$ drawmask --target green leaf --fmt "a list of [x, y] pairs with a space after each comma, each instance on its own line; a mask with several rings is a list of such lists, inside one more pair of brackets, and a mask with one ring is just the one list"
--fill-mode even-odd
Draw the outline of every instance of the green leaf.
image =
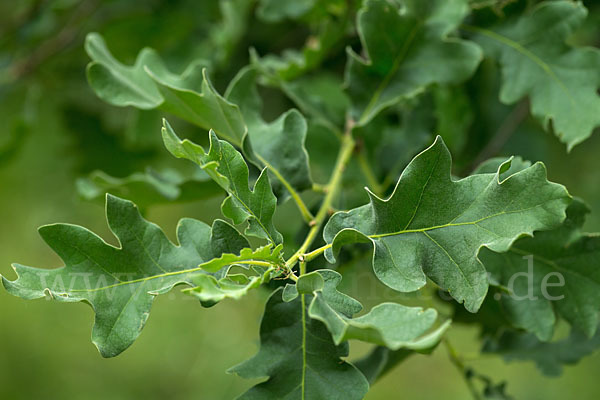
[[[308, 164], [308, 155], [304, 147], [306, 132], [306, 120], [297, 110], [290, 110], [271, 123], [263, 121], [260, 114], [262, 106], [260, 97], [255, 87], [256, 73], [252, 67], [242, 69], [228, 88], [228, 99], [221, 96], [212, 85], [204, 68], [200, 75], [198, 65], [192, 64], [181, 77], [170, 73], [153, 50], [145, 49], [139, 55], [135, 65], [131, 67], [125, 66], [113, 58], [99, 34], [89, 34], [86, 42], [89, 55], [94, 60], [88, 68], [88, 77], [91, 86], [102, 99], [119, 106], [132, 105], [139, 108], [160, 108], [205, 129], [212, 129], [218, 136], [243, 149], [246, 156], [260, 167], [267, 166], [276, 179], [292, 196], [297, 197], [297, 192], [313, 187]], [[307, 215], [309, 210], [301, 210]]]
[[380, 378], [390, 371], [396, 366], [412, 355], [417, 354], [416, 352], [408, 349], [403, 349], [392, 351], [383, 346], [377, 346], [368, 354], [354, 363], [357, 368], [361, 371], [371, 385], [375, 383]]
[[450, 326], [451, 321], [449, 320], [419, 339], [412, 342], [410, 347], [401, 348], [397, 350], [392, 350], [384, 346], [377, 346], [368, 354], [355, 362], [355, 366], [364, 374], [370, 384], [374, 383], [411, 355], [420, 354], [429, 354], [435, 349], [441, 340], [444, 334]]
[[275, 177], [275, 182], [279, 182], [290, 194], [313, 187], [308, 162], [308, 155], [304, 146], [307, 129], [307, 125], [303, 116], [295, 109], [287, 111], [274, 121], [268, 124], [261, 118], [262, 102], [256, 87], [257, 71], [252, 67], [246, 67], [239, 72], [230, 84], [226, 93], [226, 98], [239, 106], [242, 112], [247, 127], [248, 133], [243, 142], [243, 148], [246, 155], [256, 164], [264, 168], [266, 166]]
[[85, 47], [86, 51], [93, 61], [87, 66], [87, 75], [90, 85], [99, 97], [111, 104], [118, 106], [134, 106], [141, 109], [149, 109], [159, 107], [164, 101], [159, 91], [150, 76], [146, 73], [146, 69], [162, 75], [172, 83], [182, 87], [196, 86], [201, 68], [199, 63], [192, 63], [180, 78], [170, 73], [154, 49], [145, 48], [140, 52], [133, 66], [127, 66], [122, 64], [112, 56], [102, 37], [97, 33], [91, 33], [86, 36]]
[[178, 246], [171, 243], [159, 227], [143, 219], [134, 203], [107, 195], [106, 216], [111, 230], [119, 241], [121, 247], [112, 247], [92, 232], [80, 226], [61, 224], [48, 225], [40, 228], [40, 234], [49, 246], [63, 259], [65, 266], [57, 269], [41, 269], [15, 264], [14, 268], [18, 276], [18, 280], [10, 281], [2, 277], [3, 285], [10, 294], [26, 299], [36, 299], [48, 295], [53, 299], [63, 302], [85, 302], [91, 305], [96, 314], [92, 340], [104, 357], [116, 356], [132, 344], [139, 335], [148, 318], [151, 306], [155, 297], [170, 290], [176, 285], [184, 283], [191, 286], [193, 276], [204, 273], [197, 265], [227, 253], [237, 253], [249, 244], [234, 228], [223, 221], [216, 220], [211, 227], [194, 219], [181, 219], [177, 229]]
[[590, 136], [594, 128], [600, 125], [600, 97], [596, 91], [600, 86], [600, 50], [589, 47], [574, 47], [564, 42], [583, 24], [588, 12], [581, 2], [567, 1], [548, 1], [538, 4], [532, 11], [517, 17], [508, 19], [489, 29], [485, 28], [466, 26], [466, 30], [474, 32], [476, 41], [481, 44], [486, 54], [499, 62], [502, 70], [502, 86], [500, 90], [500, 100], [506, 104], [512, 104], [529, 95], [531, 106], [531, 112], [543, 125], [548, 130], [552, 129], [562, 142], [566, 144], [569, 150]]
[[348, 211], [335, 213], [324, 228], [324, 238], [331, 246], [324, 254], [331, 263], [343, 244], [358, 242], [371, 242], [374, 248], [373, 265], [375, 273], [382, 282], [393, 289], [403, 292], [415, 291], [425, 285], [427, 276], [472, 312], [477, 311], [487, 293], [488, 283], [485, 269], [477, 257], [480, 249], [484, 246], [498, 252], [506, 252], [516, 239], [542, 229], [552, 229], [563, 221], [570, 196], [564, 187], [547, 181], [545, 165], [538, 163], [503, 180], [499, 176], [510, 167], [510, 161], [503, 164], [495, 174], [478, 174], [456, 181], [451, 178], [451, 156], [439, 136], [433, 145], [415, 157], [403, 172], [392, 195], [385, 201], [369, 192], [370, 204]]
[[252, 260], [259, 260], [275, 266], [279, 266], [283, 267], [285, 261], [283, 258], [283, 245], [280, 244], [273, 248], [272, 243], [254, 250], [247, 248], [243, 249], [239, 254], [223, 254], [220, 258], [215, 258], [207, 262], [200, 264], [199, 267], [208, 272], [216, 272], [222, 269], [224, 266], [236, 264], [252, 264]]
[[147, 67], [146, 71], [155, 82], [164, 101], [161, 105], [161, 109], [178, 116], [200, 127], [213, 130], [222, 138], [239, 147], [248, 131], [238, 106], [226, 100], [215, 90], [208, 78], [206, 70], [202, 71], [203, 78], [200, 93], [184, 86], [176, 85], [166, 79], [164, 74], [159, 74]]
[[99, 97], [111, 104], [118, 106], [132, 106], [143, 109], [161, 108], [205, 129], [212, 129], [222, 137], [240, 147], [246, 132], [246, 127], [238, 107], [224, 99], [213, 87], [201, 62], [192, 63], [181, 76], [170, 73], [156, 52], [147, 48], [142, 50], [133, 66], [123, 65], [112, 56], [101, 36], [95, 32], [86, 37], [86, 51], [93, 61], [88, 65], [87, 72], [89, 84]]
[[458, 83], [472, 75], [482, 58], [481, 50], [473, 43], [449, 36], [458, 26], [469, 11], [468, 0], [433, 0], [425, 2], [417, 0], [404, 0], [400, 9], [391, 0], [367, 0], [357, 16], [358, 31], [364, 51], [369, 56], [365, 59], [349, 49], [346, 76], [348, 89], [352, 102], [351, 114], [359, 125], [364, 125], [383, 109], [403, 99], [411, 97], [423, 91], [429, 85], [435, 83]]
[[600, 274], [597, 267], [600, 262], [600, 237], [596, 234], [586, 234], [581, 231], [588, 209], [581, 201], [575, 200], [567, 210], [567, 218], [561, 227], [551, 231], [536, 233], [534, 238], [524, 238], [514, 243], [508, 252], [500, 254], [487, 250], [481, 252], [480, 256], [482, 261], [494, 280], [512, 292], [498, 295], [506, 318], [516, 327], [532, 332], [541, 340], [547, 341], [552, 339], [557, 313], [590, 337], [594, 334], [599, 323], [598, 312], [600, 308]]
[[[437, 318], [437, 312], [433, 309], [424, 310], [419, 307], [408, 307], [393, 303], [383, 303], [376, 306], [368, 313], [357, 318], [350, 318], [363, 307], [358, 307], [359, 303], [347, 296], [337, 291], [336, 287], [341, 280], [341, 275], [331, 270], [320, 270], [301, 276], [296, 284], [299, 293], [313, 293], [313, 298], [308, 309], [309, 316], [324, 323], [332, 335], [335, 344], [354, 339], [385, 346], [393, 350], [403, 348], [421, 350], [423, 345], [429, 347], [429, 338], [422, 342], [425, 333], [430, 330]], [[316, 277], [322, 277], [320, 285], [314, 283]], [[449, 327], [449, 320], [444, 326], [442, 332]], [[305, 284], [307, 280], [313, 284]], [[324, 284], [325, 277], [328, 284]]]
[[195, 276], [192, 280], [194, 287], [182, 290], [182, 292], [196, 297], [201, 301], [203, 305], [211, 305], [221, 301], [226, 298], [229, 298], [237, 300], [246, 295], [252, 289], [254, 289], [269, 281], [271, 277], [272, 267], [261, 272], [259, 270], [258, 275], [249, 276], [242, 274], [231, 274], [220, 279], [212, 275], [204, 274]]
[[210, 147], [208, 153], [200, 146], [186, 139], [182, 142], [165, 119], [162, 133], [164, 142], [167, 149], [177, 158], [184, 158], [192, 161], [198, 165], [218, 184], [229, 194], [222, 205], [222, 211], [225, 216], [232, 219], [236, 225], [248, 221], [248, 226], [246, 234], [266, 239], [275, 244], [281, 243], [283, 237], [275, 228], [272, 220], [277, 200], [271, 188], [268, 175], [264, 169], [254, 185], [253, 191], [249, 189], [249, 172], [247, 164], [241, 154], [229, 143], [217, 138], [214, 132], [210, 132]]
[[[337, 14], [344, 14], [338, 17], [328, 16], [319, 21], [316, 31], [308, 37], [304, 45], [300, 50], [292, 49], [287, 49], [279, 56], [268, 54], [261, 58], [251, 55], [252, 62], [260, 64], [262, 68], [266, 68], [283, 81], [290, 81], [318, 68], [334, 48], [338, 46], [344, 37], [346, 32], [350, 14], [345, 9]], [[346, 8], [346, 4], [342, 3], [342, 8]]]
[[292, 1], [270, 0], [260, 0], [257, 10], [257, 15], [262, 21], [274, 23], [282, 21], [286, 19], [296, 19], [304, 15], [312, 9], [316, 0], [298, 0]]
[[533, 361], [543, 374], [550, 376], [557, 376], [561, 374], [563, 365], [572, 365], [577, 363], [584, 357], [595, 351], [600, 345], [600, 335], [598, 331], [591, 339], [578, 330], [573, 329], [567, 338], [554, 342], [542, 342], [534, 334], [525, 334], [507, 330], [500, 336], [485, 343], [483, 352], [500, 354], [507, 362], [514, 361]]
[[128, 198], [142, 208], [164, 203], [193, 201], [213, 197], [222, 193], [221, 188], [213, 182], [205, 172], [197, 168], [192, 171], [165, 170], [160, 172], [149, 168], [144, 173], [138, 172], [123, 178], [113, 177], [101, 171], [95, 171], [86, 177], [77, 179], [76, 184], [78, 194], [86, 200], [90, 201], [99, 202], [104, 200], [106, 193], [110, 193], [116, 196]]
[[260, 330], [261, 342], [260, 349], [255, 356], [228, 371], [248, 379], [269, 377], [268, 380], [255, 386], [239, 397], [241, 399], [299, 399], [323, 400], [336, 399], [363, 399], [369, 388], [367, 381], [354, 366], [341, 359], [349, 354], [347, 344], [337, 346], [332, 342], [330, 334], [321, 322], [307, 317], [306, 303], [311, 300], [312, 295], [301, 295], [289, 302], [283, 301], [281, 291], [277, 290], [271, 296], [266, 306]]

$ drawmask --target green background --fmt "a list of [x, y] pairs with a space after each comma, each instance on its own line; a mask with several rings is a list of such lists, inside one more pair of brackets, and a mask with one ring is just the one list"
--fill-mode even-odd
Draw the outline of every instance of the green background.
[[[15, 279], [10, 262], [53, 268], [62, 264], [36, 233], [37, 226], [60, 221], [86, 226], [115, 244], [105, 224], [102, 205], [79, 200], [74, 184], [75, 179], [97, 168], [122, 177], [151, 163], [167, 164], [172, 161], [160, 146], [158, 116], [154, 112], [143, 113], [111, 107], [98, 100], [86, 84], [83, 40], [87, 31], [101, 31], [117, 57], [129, 63], [142, 46], [155, 47], [176, 69], [192, 56], [186, 52], [194, 41], [201, 41], [210, 29], [215, 6], [192, 1], [134, 3], [126, 1], [87, 2], [69, 1], [0, 2], [0, 222], [0, 274]], [[255, 292], [240, 301], [226, 301], [211, 309], [202, 309], [196, 301], [176, 293], [158, 298], [143, 334], [129, 350], [114, 359], [102, 359], [90, 341], [93, 313], [85, 304], [57, 304], [43, 300], [28, 302], [12, 297], [0, 289], [0, 399], [165, 399], [230, 399], [254, 383], [225, 373], [226, 369], [253, 354], [257, 348], [259, 322], [267, 292]], [[500, 155], [518, 154], [527, 159], [545, 161], [551, 180], [566, 184], [572, 194], [583, 197], [594, 210], [585, 227], [590, 231], [600, 231], [600, 137], [598, 133], [567, 155], [564, 146], [530, 119], [524, 122], [501, 150]], [[484, 356], [468, 362], [481, 373], [509, 382], [508, 391], [518, 399], [597, 399], [600, 395], [600, 353], [583, 359], [577, 366], [567, 366], [560, 378], [543, 377], [531, 363], [505, 363], [496, 357]], [[441, 346], [429, 357], [412, 357], [373, 387], [366, 399], [469, 399], [467, 388]], [[219, 214], [219, 200], [194, 203], [163, 205], [147, 210], [146, 217], [162, 227], [172, 239], [178, 218], [191, 216], [209, 223]], [[268, 32], [242, 39], [216, 84], [220, 91], [236, 69], [247, 61], [247, 46], [270, 41]], [[455, 324], [449, 335], [463, 355], [477, 354], [477, 330]], [[595, 8], [580, 40], [598, 45], [600, 12]], [[148, 121], [148, 128], [141, 132], [127, 129], [136, 118]], [[370, 283], [368, 261], [352, 266]], [[351, 359], [367, 352], [368, 346], [353, 346]], [[288, 203], [277, 213], [293, 215], [294, 210]], [[293, 44], [295, 39], [286, 37], [278, 47]], [[69, 23], [67, 43], [59, 41]], [[191, 135], [202, 136], [202, 132], [189, 131]], [[197, 50], [202, 55], [211, 48]], [[44, 47], [51, 55], [38, 51]]]

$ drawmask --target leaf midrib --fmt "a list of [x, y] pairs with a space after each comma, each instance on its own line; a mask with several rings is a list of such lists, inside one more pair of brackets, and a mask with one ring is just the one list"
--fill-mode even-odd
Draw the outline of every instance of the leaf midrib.
[[478, 225], [480, 223], [486, 220], [500, 216], [505, 215], [527, 211], [541, 206], [543, 204], [539, 204], [528, 208], [510, 211], [504, 211], [484, 217], [474, 221], [470, 221], [457, 223], [450, 223], [429, 227], [414, 229], [407, 229], [395, 232], [368, 235], [369, 238], [373, 239], [386, 237], [391, 236], [395, 236], [408, 233], [420, 233], [449, 227], [468, 226]]
[[408, 37], [395, 59], [391, 69], [386, 75], [383, 80], [377, 88], [359, 119], [358, 125], [361, 125], [365, 123], [368, 115], [374, 107], [384, 90], [389, 84], [392, 78], [397, 72], [407, 53], [419, 30], [424, 24], [424, 22], [419, 20], [415, 24], [409, 33]]
[[555, 81], [568, 98], [572, 107], [575, 107], [575, 100], [568, 88], [556, 74], [548, 63], [547, 63], [534, 53], [526, 48], [520, 43], [507, 37], [490, 30], [470, 25], [464, 24], [460, 27], [465, 30], [481, 34], [497, 41], [513, 49], [532, 61], [540, 67], [551, 79]]

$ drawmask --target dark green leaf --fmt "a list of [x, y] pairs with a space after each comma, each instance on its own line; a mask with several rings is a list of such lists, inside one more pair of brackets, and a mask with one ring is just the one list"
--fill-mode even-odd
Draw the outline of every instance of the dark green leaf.
[[348, 348], [347, 344], [337, 346], [332, 342], [330, 334], [322, 323], [307, 316], [306, 303], [310, 302], [312, 295], [301, 295], [289, 302], [282, 301], [282, 292], [278, 289], [271, 296], [267, 304], [260, 331], [261, 343], [259, 352], [255, 356], [243, 363], [232, 368], [229, 372], [235, 373], [244, 378], [260, 378], [269, 377], [268, 380], [255, 386], [238, 398], [243, 399], [293, 399], [329, 400], [336, 399], [361, 400], [366, 394], [369, 386], [363, 375], [352, 365], [340, 359], [348, 355]]
[[481, 51], [477, 45], [449, 35], [455, 30], [469, 11], [468, 0], [432, 0], [425, 2], [418, 0], [404, 0], [400, 9], [391, 0], [367, 0], [358, 14], [357, 21], [358, 29], [366, 59], [350, 50], [346, 73], [348, 89], [353, 104], [351, 114], [360, 126], [366, 124], [381, 110], [403, 99], [411, 97], [421, 92], [429, 85], [435, 83], [455, 83], [465, 80], [474, 72], [482, 57]]

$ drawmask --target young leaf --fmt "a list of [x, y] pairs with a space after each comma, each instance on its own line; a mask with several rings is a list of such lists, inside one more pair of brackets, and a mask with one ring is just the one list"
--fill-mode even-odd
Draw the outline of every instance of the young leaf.
[[165, 293], [180, 283], [192, 284], [192, 276], [203, 273], [197, 265], [227, 253], [237, 253], [249, 244], [234, 228], [223, 221], [216, 220], [212, 227], [194, 219], [182, 219], [177, 227], [178, 246], [170, 242], [159, 227], [143, 219], [134, 203], [107, 195], [106, 216], [110, 228], [119, 241], [120, 247], [112, 247], [92, 232], [80, 226], [61, 224], [48, 225], [40, 228], [40, 233], [45, 242], [65, 261], [65, 267], [51, 270], [34, 268], [17, 264], [13, 265], [19, 279], [11, 282], [2, 276], [3, 285], [10, 294], [27, 299], [35, 299], [48, 295], [60, 302], [76, 302], [83, 301], [91, 305], [96, 314], [92, 340], [104, 357], [112, 357], [119, 354], [132, 344], [139, 335], [147, 320], [153, 300], [159, 294]]
[[[349, 306], [351, 298], [337, 291], [336, 287], [341, 280], [341, 275], [331, 270], [319, 270], [300, 277], [296, 285], [298, 293], [312, 294], [313, 298], [308, 309], [309, 317], [323, 322], [331, 333], [335, 344], [339, 344], [350, 339], [354, 339], [385, 346], [393, 350], [403, 348], [421, 350], [424, 345], [429, 348], [429, 338], [423, 342], [424, 335], [435, 323], [438, 313], [433, 309], [424, 310], [419, 307], [408, 307], [394, 303], [383, 303], [376, 306], [368, 313], [357, 318], [351, 318], [361, 308]], [[449, 327], [449, 322], [436, 334], [440, 334]], [[312, 285], [306, 284], [307, 279]]]
[[548, 131], [551, 125], [554, 132], [570, 149], [590, 136], [594, 128], [600, 125], [600, 97], [596, 91], [600, 86], [600, 51], [595, 48], [575, 48], [564, 42], [575, 30], [581, 26], [587, 15], [587, 11], [581, 2], [567, 1], [547, 1], [539, 4], [530, 12], [518, 17], [509, 19], [489, 29], [478, 27], [464, 27], [475, 34], [475, 40], [481, 44], [486, 54], [499, 62], [502, 69], [502, 86], [500, 92], [500, 100], [506, 104], [513, 104], [525, 96], [529, 96], [531, 104], [531, 112], [543, 125]]
[[465, 80], [474, 72], [482, 57], [481, 49], [473, 43], [449, 36], [458, 26], [469, 11], [468, 0], [432, 0], [425, 2], [417, 0], [404, 0], [400, 10], [391, 0], [367, 0], [357, 16], [358, 31], [364, 51], [369, 56], [366, 60], [349, 49], [346, 73], [347, 87], [353, 103], [351, 114], [360, 126], [366, 124], [380, 111], [404, 98], [411, 97], [421, 92], [429, 85], [435, 83], [455, 83]]
[[563, 365], [570, 365], [575, 364], [583, 358], [596, 350], [600, 345], [600, 333], [596, 333], [591, 339], [578, 330], [573, 329], [567, 338], [554, 342], [541, 342], [535, 335], [520, 333], [508, 330], [503, 332], [501, 336], [487, 341], [484, 346], [483, 351], [489, 353], [496, 353], [502, 355], [506, 362], [515, 360], [522, 361], [533, 360], [542, 373], [549, 376], [557, 376], [561, 374]]
[[547, 181], [545, 165], [538, 163], [501, 181], [500, 174], [510, 167], [510, 161], [503, 163], [495, 174], [478, 174], [456, 181], [451, 178], [451, 156], [439, 136], [432, 146], [415, 157], [403, 172], [392, 195], [385, 201], [369, 192], [371, 203], [349, 211], [335, 213], [324, 228], [324, 238], [331, 246], [324, 254], [331, 263], [343, 244], [355, 242], [371, 242], [374, 248], [373, 263], [375, 274], [386, 285], [396, 290], [406, 292], [416, 290], [425, 285], [427, 276], [453, 296], [459, 302], [464, 302], [467, 310], [474, 312], [478, 310], [487, 292], [488, 283], [485, 269], [477, 257], [480, 249], [484, 246], [498, 252], [506, 252], [516, 239], [537, 230], [554, 228], [563, 221], [570, 196], [564, 187]]
[[254, 357], [229, 370], [246, 379], [270, 377], [268, 380], [255, 386], [239, 397], [241, 399], [258, 399], [262, 400], [275, 399], [306, 399], [323, 400], [343, 398], [360, 400], [364, 398], [369, 386], [363, 375], [352, 365], [340, 359], [348, 355], [348, 344], [336, 345], [331, 341], [331, 336], [324, 325], [318, 321], [307, 317], [306, 302], [310, 301], [311, 295], [301, 295], [289, 302], [283, 301], [281, 290], [277, 290], [271, 296], [266, 306], [260, 330], [261, 342], [260, 349]]
[[211, 305], [221, 301], [226, 298], [238, 299], [246, 295], [250, 290], [258, 287], [270, 280], [272, 268], [268, 268], [256, 275], [250, 277], [243, 274], [231, 274], [220, 279], [212, 275], [204, 274], [198, 275], [192, 278], [193, 288], [185, 289], [181, 291], [199, 298], [203, 305]]
[[208, 153], [200, 146], [186, 139], [182, 141], [175, 133], [166, 120], [162, 129], [163, 139], [166, 147], [175, 157], [188, 159], [197, 164], [226, 191], [229, 195], [222, 204], [222, 211], [225, 216], [232, 219], [236, 225], [248, 221], [247, 234], [266, 239], [275, 244], [281, 243], [283, 237], [275, 228], [272, 220], [277, 200], [271, 188], [267, 173], [264, 169], [255, 183], [253, 190], [249, 190], [249, 172], [248, 167], [241, 154], [229, 143], [218, 139], [214, 132], [210, 132], [210, 147]]
[[308, 155], [304, 146], [306, 137], [307, 125], [303, 116], [295, 109], [287, 111], [274, 121], [268, 124], [261, 118], [262, 102], [256, 87], [257, 71], [252, 67], [246, 67], [239, 72], [229, 86], [225, 95], [227, 99], [240, 107], [247, 127], [248, 133], [243, 142], [243, 148], [246, 155], [256, 164], [264, 168], [265, 166], [275, 175], [276, 181], [281, 183], [290, 194], [313, 187], [308, 162]]
[[599, 323], [598, 314], [600, 307], [600, 277], [597, 266], [600, 262], [600, 239], [599, 235], [582, 233], [581, 229], [589, 209], [581, 201], [576, 200], [567, 208], [567, 218], [561, 227], [547, 232], [537, 232], [534, 238], [524, 238], [514, 243], [508, 252], [500, 254], [487, 250], [481, 251], [480, 258], [494, 280], [514, 293], [501, 295], [502, 309], [510, 322], [515, 326], [533, 333], [541, 340], [547, 341], [552, 338], [557, 313], [590, 337], [594, 334]]

